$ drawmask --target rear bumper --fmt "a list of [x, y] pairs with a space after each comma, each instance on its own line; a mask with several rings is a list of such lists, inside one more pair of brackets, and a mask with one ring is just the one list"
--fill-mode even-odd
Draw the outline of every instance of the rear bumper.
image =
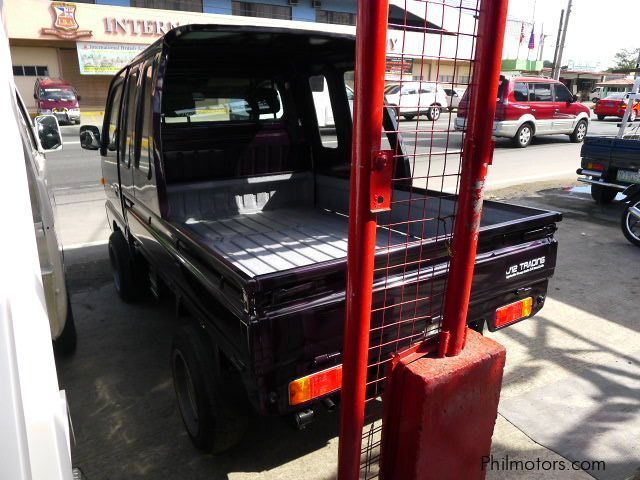
[[628, 185], [618, 184], [607, 182], [602, 179], [602, 172], [593, 170], [584, 169], [580, 168], [575, 172], [579, 175], [584, 175], [584, 177], [579, 177], [577, 180], [580, 182], [592, 185], [597, 185], [608, 188], [616, 189], [621, 191], [626, 189]]
[[[519, 121], [494, 121], [493, 130], [493, 136], [500, 137], [507, 137], [511, 138], [515, 136], [518, 129], [521, 124]], [[457, 117], [455, 120], [455, 131], [463, 131], [466, 127], [466, 118], [461, 118]]]

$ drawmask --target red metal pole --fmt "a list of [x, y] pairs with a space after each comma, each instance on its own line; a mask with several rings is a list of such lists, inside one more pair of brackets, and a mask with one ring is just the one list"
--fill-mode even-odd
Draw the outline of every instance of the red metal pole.
[[370, 173], [374, 155], [380, 150], [383, 109], [388, 13], [388, 0], [358, 0], [358, 15], [356, 45], [355, 95], [350, 195], [347, 291], [346, 300], [346, 316], [344, 333], [343, 378], [341, 394], [341, 420], [338, 465], [338, 480], [354, 480], [359, 478], [360, 460], [365, 399], [371, 311], [374, 258], [376, 243], [376, 216], [371, 212], [370, 189]]
[[484, 183], [488, 167], [492, 162], [494, 143], [492, 136], [501, 67], [502, 50], [508, 6], [508, 0], [482, 0], [479, 15], [478, 33], [476, 42], [474, 74], [470, 94], [471, 101], [464, 145], [463, 161], [457, 215], [454, 228], [450, 269], [447, 287], [442, 329], [440, 354], [444, 356], [454, 356], [459, 354], [464, 346], [466, 334], [466, 322], [477, 247], [482, 208]]

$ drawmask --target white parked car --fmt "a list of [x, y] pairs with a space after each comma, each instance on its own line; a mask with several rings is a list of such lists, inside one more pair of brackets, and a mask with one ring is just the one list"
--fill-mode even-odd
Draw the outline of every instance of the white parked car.
[[[318, 127], [323, 128], [336, 126], [335, 125], [334, 117], [331, 105], [331, 101], [327, 82], [324, 76], [321, 75], [317, 76], [311, 77], [310, 82], [316, 113], [318, 123]], [[353, 112], [354, 98], [354, 92], [347, 84], [346, 86], [347, 96], [351, 112]]]
[[465, 88], [443, 88], [447, 96], [447, 100], [449, 105], [449, 110], [452, 111], [458, 108], [460, 101], [466, 90]]
[[388, 105], [395, 108], [399, 116], [403, 116], [405, 119], [410, 120], [417, 116], [426, 115], [430, 121], [434, 121], [438, 120], [442, 110], [448, 108], [447, 95], [442, 87], [434, 82], [407, 82], [400, 84], [390, 84], [386, 87], [385, 92], [386, 101]]

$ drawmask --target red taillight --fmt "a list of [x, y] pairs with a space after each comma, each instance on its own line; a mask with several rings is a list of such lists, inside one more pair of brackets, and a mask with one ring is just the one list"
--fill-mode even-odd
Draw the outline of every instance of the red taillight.
[[342, 382], [342, 364], [292, 381], [289, 385], [289, 404], [293, 406], [301, 404], [339, 390]]
[[604, 171], [606, 167], [605, 166], [604, 164], [598, 163], [591, 163], [591, 162], [587, 164], [587, 168], [591, 170], [600, 171]]
[[495, 323], [497, 329], [515, 322], [516, 321], [530, 316], [532, 312], [533, 300], [531, 296], [522, 300], [501, 307], [496, 310]]

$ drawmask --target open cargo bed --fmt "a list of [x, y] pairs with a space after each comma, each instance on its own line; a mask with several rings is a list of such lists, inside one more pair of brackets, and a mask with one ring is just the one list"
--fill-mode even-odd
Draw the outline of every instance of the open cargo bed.
[[[348, 231], [348, 180], [340, 178], [304, 172], [238, 179], [175, 185], [170, 186], [168, 190], [173, 222], [192, 234], [194, 239], [204, 248], [215, 252], [249, 278], [278, 273], [325, 262], [346, 259]], [[394, 191], [394, 207], [391, 212], [380, 214], [377, 240], [378, 256], [414, 245], [419, 246], [437, 237], [443, 239], [451, 232], [454, 198], [425, 196], [424, 192], [415, 190], [411, 192], [400, 190]], [[490, 203], [484, 209], [482, 226], [487, 227], [535, 216], [538, 212], [534, 209]], [[394, 219], [406, 218], [410, 215], [416, 218], [415, 222], [394, 227]]]

